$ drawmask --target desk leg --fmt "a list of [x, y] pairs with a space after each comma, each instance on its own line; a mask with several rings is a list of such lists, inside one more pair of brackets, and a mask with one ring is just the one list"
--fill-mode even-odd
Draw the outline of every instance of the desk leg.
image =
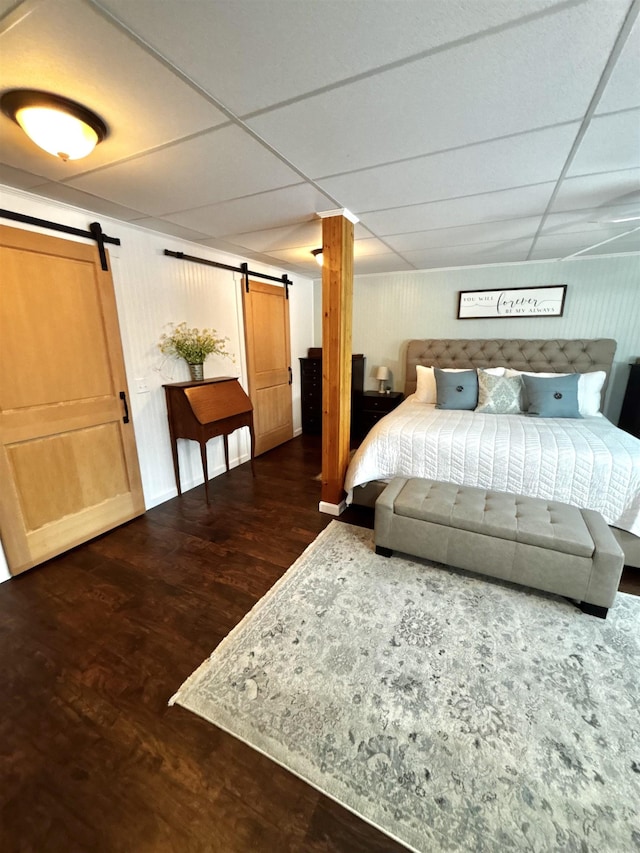
[[228, 438], [227, 434], [223, 434], [224, 450], [225, 460], [227, 473], [229, 470], [229, 455], [228, 442]]
[[172, 435], [171, 440], [171, 446], [172, 450], [173, 464], [178, 496], [182, 495], [180, 477], [178, 456], [177, 445], [177, 441]]
[[206, 442], [201, 442], [200, 445], [202, 464], [204, 476], [204, 483], [206, 502], [209, 506], [208, 483], [208, 467], [206, 449]]
[[253, 423], [249, 425], [250, 433], [250, 460], [252, 472], [254, 479], [256, 475], [255, 472], [254, 462], [255, 448], [255, 436], [253, 427]]

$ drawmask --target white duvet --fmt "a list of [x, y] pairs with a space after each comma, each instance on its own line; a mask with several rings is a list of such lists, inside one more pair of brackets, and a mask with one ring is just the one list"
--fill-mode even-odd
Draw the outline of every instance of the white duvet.
[[416, 476], [555, 500], [599, 511], [608, 523], [640, 536], [640, 440], [619, 429], [602, 416], [579, 419], [534, 418], [523, 415], [494, 415], [455, 410], [439, 410], [432, 405], [416, 402], [412, 396], [376, 424], [355, 454], [347, 471], [345, 486], [347, 491], [373, 480], [384, 480], [397, 476]]

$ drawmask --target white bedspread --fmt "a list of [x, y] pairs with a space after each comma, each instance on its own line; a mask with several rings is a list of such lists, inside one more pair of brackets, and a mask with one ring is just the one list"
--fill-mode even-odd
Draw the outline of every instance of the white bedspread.
[[602, 416], [580, 419], [548, 419], [514, 415], [493, 415], [454, 410], [440, 410], [409, 397], [399, 407], [376, 424], [355, 454], [348, 469], [345, 484], [346, 491], [373, 480], [383, 480], [398, 476], [416, 476], [555, 500], [599, 511], [608, 523], [640, 536], [640, 440], [619, 429]]

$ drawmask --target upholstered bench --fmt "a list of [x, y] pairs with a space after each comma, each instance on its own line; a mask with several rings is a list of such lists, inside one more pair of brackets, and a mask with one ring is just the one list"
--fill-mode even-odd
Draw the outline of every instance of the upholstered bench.
[[394, 550], [575, 599], [583, 611], [604, 618], [614, 602], [623, 567], [623, 553], [602, 516], [594, 511], [581, 509], [558, 502], [417, 478], [394, 478], [378, 498], [375, 507], [375, 537], [376, 553], [390, 557]]

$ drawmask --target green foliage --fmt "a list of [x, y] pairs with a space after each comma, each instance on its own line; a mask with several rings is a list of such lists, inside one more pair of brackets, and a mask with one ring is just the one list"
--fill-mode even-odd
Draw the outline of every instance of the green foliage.
[[182, 358], [189, 364], [199, 364], [204, 362], [208, 355], [214, 354], [234, 359], [234, 355], [226, 350], [226, 342], [230, 339], [217, 337], [216, 329], [206, 329], [188, 328], [185, 321], [177, 325], [172, 323], [168, 324], [169, 331], [162, 334], [158, 345], [160, 350], [163, 354]]

